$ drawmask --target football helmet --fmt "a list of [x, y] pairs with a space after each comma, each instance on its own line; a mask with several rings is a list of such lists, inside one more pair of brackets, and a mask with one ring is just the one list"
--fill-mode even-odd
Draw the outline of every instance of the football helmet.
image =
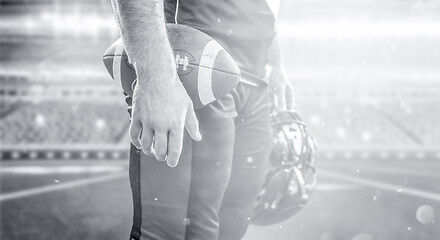
[[294, 215], [305, 206], [308, 201], [316, 183], [316, 140], [307, 134], [305, 124], [296, 112], [290, 111], [282, 111], [271, 114], [271, 121], [274, 139], [273, 142], [273, 148], [270, 157], [270, 165], [266, 173], [262, 189], [259, 195], [253, 212], [250, 220], [251, 224], [262, 226], [276, 224], [289, 218]]

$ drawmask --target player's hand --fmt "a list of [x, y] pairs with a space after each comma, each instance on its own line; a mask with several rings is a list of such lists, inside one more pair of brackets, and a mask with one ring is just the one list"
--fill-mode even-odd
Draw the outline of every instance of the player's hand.
[[269, 84], [272, 90], [273, 95], [273, 99], [275, 107], [279, 110], [294, 110], [294, 92], [293, 87], [286, 74], [283, 68], [277, 68], [272, 70], [269, 76]]
[[[160, 72], [160, 78], [155, 81], [151, 79], [144, 81], [144, 85], [138, 84], [134, 90], [133, 98], [132, 117], [130, 128], [130, 136], [132, 144], [146, 154], [151, 156], [154, 155], [158, 161], [167, 161], [168, 166], [173, 167], [177, 165], [182, 149], [184, 126], [192, 138], [197, 141], [201, 140], [198, 123], [191, 100], [179, 79], [175, 69], [171, 69], [170, 71]], [[138, 72], [138, 78], [146, 77], [151, 78], [151, 74], [145, 74]]]

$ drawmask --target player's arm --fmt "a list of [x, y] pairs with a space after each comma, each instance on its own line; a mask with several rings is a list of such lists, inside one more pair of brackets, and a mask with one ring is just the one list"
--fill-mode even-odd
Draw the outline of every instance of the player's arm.
[[274, 95], [274, 102], [276, 107], [281, 110], [294, 110], [294, 94], [293, 87], [287, 76], [285, 71], [280, 45], [276, 34], [269, 49], [268, 56], [269, 65], [271, 66], [271, 71], [269, 75], [269, 83]]
[[130, 127], [130, 135], [131, 141], [138, 149], [142, 149], [144, 153], [149, 155], [154, 154], [157, 159], [161, 161], [167, 160], [168, 166], [176, 166], [182, 149], [183, 133], [185, 125], [191, 137], [195, 140], [201, 139], [196, 118], [191, 100], [187, 94], [177, 75], [175, 62], [166, 31], [163, 8], [163, 0], [112, 0], [114, 12], [129, 59], [135, 67], [138, 80], [133, 96], [132, 120]]

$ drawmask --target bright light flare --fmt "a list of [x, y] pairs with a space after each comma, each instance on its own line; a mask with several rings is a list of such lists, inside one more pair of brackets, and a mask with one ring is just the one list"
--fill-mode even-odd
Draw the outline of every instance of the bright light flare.
[[371, 21], [352, 22], [340, 21], [322, 21], [300, 22], [291, 23], [285, 22], [278, 23], [279, 34], [284, 37], [291, 37], [299, 39], [329, 38], [340, 39], [360, 39], [399, 37], [397, 38], [406, 37], [424, 36], [429, 37], [440, 37], [440, 21], [429, 21], [425, 20], [425, 21]]

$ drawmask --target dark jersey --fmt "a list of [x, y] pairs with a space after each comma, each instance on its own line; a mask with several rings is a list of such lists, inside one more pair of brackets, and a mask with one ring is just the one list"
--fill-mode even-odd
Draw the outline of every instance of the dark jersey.
[[[180, 0], [177, 15], [177, 19], [178, 23], [193, 27], [209, 35], [219, 42], [232, 56], [236, 61], [242, 72], [242, 76], [246, 79], [259, 81], [263, 80], [266, 71], [265, 68], [267, 61], [267, 52], [275, 32], [275, 17], [265, 0]], [[175, 21], [177, 0], [164, 0], [166, 21], [171, 23]]]

